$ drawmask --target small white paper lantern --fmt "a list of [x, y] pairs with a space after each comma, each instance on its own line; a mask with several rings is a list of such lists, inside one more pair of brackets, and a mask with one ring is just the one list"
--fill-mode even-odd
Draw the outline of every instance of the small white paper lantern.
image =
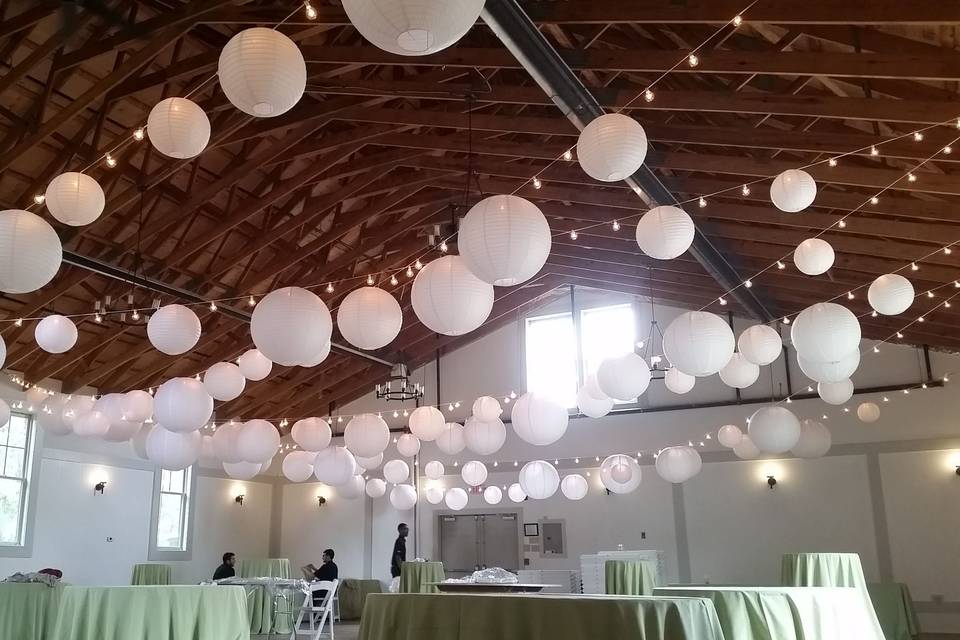
[[44, 351], [54, 354], [64, 353], [75, 345], [78, 337], [78, 331], [73, 321], [61, 315], [54, 314], [45, 317], [38, 322], [35, 329], [35, 339], [39, 347]]
[[645, 392], [649, 385], [650, 379], [650, 371], [647, 362], [641, 357], [634, 353], [628, 353], [621, 356], [604, 359], [599, 366], [596, 373], [598, 385], [601, 391], [610, 398], [623, 401], [632, 401]]
[[874, 310], [883, 315], [897, 315], [906, 311], [913, 303], [915, 299], [915, 291], [911, 282], [901, 275], [894, 273], [880, 275], [869, 286], [867, 295], [869, 303]]
[[229, 101], [240, 110], [249, 115], [259, 117], [275, 117], [291, 109], [303, 96], [306, 84], [306, 66], [302, 53], [294, 42], [278, 30], [261, 27], [254, 27], [243, 30], [232, 37], [221, 52], [218, 67], [220, 85]]
[[[72, 426], [64, 423], [62, 412], [67, 400], [64, 396], [59, 396], [48, 399], [35, 415], [37, 425], [47, 433], [54, 435], [66, 435], [73, 432]], [[9, 422], [10, 412], [10, 406], [4, 401], [0, 400], [0, 427]]]
[[146, 450], [146, 441], [155, 426], [151, 424], [144, 424], [131, 440], [131, 447], [137, 456], [142, 459], [147, 460], [148, 458]]
[[718, 440], [720, 444], [728, 448], [733, 448], [740, 444], [744, 436], [741, 429], [735, 425], [729, 424], [721, 427], [718, 431]]
[[860, 360], [860, 351], [856, 349], [839, 360], [834, 362], [821, 362], [809, 360], [798, 353], [798, 363], [802, 372], [809, 378], [818, 382], [840, 382], [852, 376], [859, 366]]
[[250, 480], [260, 473], [263, 466], [261, 463], [254, 463], [242, 461], [235, 463], [222, 463], [223, 469], [227, 475], [234, 479], [241, 480]]
[[412, 434], [422, 441], [434, 441], [440, 436], [444, 429], [445, 424], [445, 420], [441, 411], [435, 407], [427, 406], [417, 408], [412, 411], [409, 418], [409, 427]]
[[424, 493], [427, 501], [430, 504], [436, 505], [443, 501], [445, 493], [443, 487], [431, 485], [426, 488]]
[[635, 235], [636, 241], [642, 251], [651, 258], [662, 260], [668, 260], [677, 258], [689, 249], [695, 236], [695, 224], [688, 214], [678, 207], [668, 205], [655, 207], [644, 214], [638, 222]]
[[157, 424], [150, 432], [146, 439], [145, 447], [148, 458], [162, 468], [169, 470], [182, 470], [192, 465], [199, 459], [202, 443], [201, 434], [197, 431], [185, 432], [172, 432]]
[[385, 481], [379, 478], [371, 478], [366, 482], [365, 491], [368, 497], [375, 499], [379, 498], [385, 495], [387, 486]]
[[242, 423], [228, 422], [217, 427], [213, 435], [213, 448], [216, 458], [223, 462], [234, 463], [244, 461], [238, 450], [236, 445], [239, 432], [242, 427]]
[[158, 102], [150, 111], [147, 122], [147, 135], [154, 148], [162, 154], [177, 159], [187, 159], [195, 157], [205, 150], [210, 138], [211, 128], [209, 119], [204, 111], [194, 102], [186, 98], [172, 97]]
[[440, 462], [435, 460], [427, 463], [424, 467], [424, 472], [427, 478], [433, 480], [437, 480], [443, 476], [445, 472], [444, 465]]
[[676, 484], [683, 483], [697, 475], [700, 471], [702, 466], [702, 459], [697, 450], [689, 446], [676, 446], [664, 449], [657, 455], [655, 466], [658, 475], [668, 482]]
[[729, 361], [733, 355], [736, 342], [734, 335], [730, 327], [724, 319], [712, 313], [699, 311], [684, 312], [670, 323], [663, 335], [663, 349], [665, 355], [672, 365], [688, 375], [703, 377], [719, 372]]
[[485, 488], [483, 493], [483, 497], [486, 503], [490, 505], [498, 505], [502, 500], [503, 494], [501, 489], [494, 485], [492, 485]]
[[603, 392], [599, 385], [596, 374], [595, 373], [587, 376], [584, 382], [584, 388], [591, 398], [598, 400], [608, 400], [609, 396]]
[[153, 314], [147, 324], [147, 334], [151, 343], [157, 350], [169, 355], [180, 355], [192, 349], [197, 343], [201, 334], [201, 323], [196, 314], [189, 308], [179, 304], [171, 304], [162, 307]]
[[852, 397], [854, 390], [854, 386], [851, 380], [849, 378], [836, 382], [822, 382], [817, 384], [818, 394], [826, 403], [834, 405], [841, 405], [847, 402]]
[[762, 453], [776, 454], [785, 453], [795, 446], [800, 436], [800, 421], [792, 412], [784, 407], [774, 405], [760, 408], [751, 417], [748, 428], [749, 438]]
[[614, 405], [614, 401], [609, 398], [602, 400], [592, 398], [585, 387], [579, 390], [577, 394], [577, 403], [579, 411], [584, 415], [591, 418], [600, 418], [606, 416], [612, 409]]
[[392, 488], [390, 495], [390, 501], [393, 507], [399, 511], [407, 511], [413, 508], [417, 502], [417, 493], [415, 488], [409, 484], [400, 484]]
[[263, 463], [269, 461], [277, 452], [281, 443], [280, 435], [276, 427], [268, 421], [260, 419], [252, 419], [243, 424], [237, 433], [236, 442], [237, 452], [244, 461], [249, 462]]
[[319, 481], [332, 486], [338, 486], [345, 483], [356, 474], [357, 465], [353, 454], [344, 447], [336, 446], [330, 446], [318, 452], [314, 461], [314, 476]]
[[796, 457], [810, 459], [819, 458], [825, 455], [830, 449], [832, 442], [832, 437], [830, 432], [821, 422], [810, 419], [804, 419], [801, 423], [801, 433], [799, 442], [790, 450]]
[[477, 278], [469, 269], [461, 256], [447, 255], [425, 265], [416, 276], [411, 291], [411, 301], [416, 316], [431, 331], [450, 336], [464, 335], [480, 327], [487, 319], [492, 309], [494, 298], [493, 286]]
[[33, 292], [41, 288], [53, 279], [60, 267], [62, 260], [62, 246], [59, 238], [54, 230], [45, 220], [34, 214], [24, 210], [13, 209], [0, 212], [0, 291], [11, 294], [20, 294]]
[[365, 286], [350, 292], [342, 301], [337, 311], [337, 325], [344, 339], [351, 344], [361, 349], [370, 350], [382, 348], [394, 340], [400, 332], [403, 321], [401, 307], [395, 298], [385, 290], [372, 286]]
[[777, 330], [767, 325], [757, 324], [749, 327], [742, 332], [737, 343], [737, 349], [749, 361], [760, 366], [769, 365], [780, 357], [783, 345], [781, 337]]
[[365, 481], [362, 475], [354, 475], [345, 483], [337, 488], [337, 495], [343, 498], [352, 500], [363, 496], [365, 491]]
[[515, 503], [519, 503], [524, 501], [528, 498], [526, 494], [519, 483], [513, 483], [508, 488], [507, 494], [510, 500]]
[[355, 459], [358, 466], [368, 471], [379, 467], [383, 461], [383, 453], [378, 454], [378, 455], [370, 457], [359, 457], [355, 456]]
[[464, 489], [455, 486], [447, 491], [444, 498], [446, 506], [450, 509], [455, 511], [459, 511], [466, 507], [468, 500], [468, 495]]
[[343, 0], [343, 7], [350, 21], [365, 39], [382, 50], [402, 56], [419, 56], [437, 52], [451, 46], [463, 37], [477, 21], [484, 6], [483, 0]]
[[436, 444], [440, 451], [449, 455], [455, 455], [466, 449], [466, 441], [464, 433], [464, 427], [457, 423], [446, 423], [443, 429], [436, 440]]
[[584, 171], [596, 180], [604, 182], [615, 182], [623, 180], [632, 175], [642, 166], [646, 156], [648, 144], [644, 129], [636, 120], [623, 114], [611, 113], [594, 118], [580, 133], [577, 144], [577, 158]]
[[213, 410], [213, 398], [209, 395], [201, 382], [193, 378], [180, 377], [168, 380], [158, 388], [154, 397], [154, 413], [157, 421], [168, 430], [181, 432], [198, 430], [210, 420]]
[[92, 409], [76, 416], [75, 420], [72, 425], [74, 433], [80, 436], [87, 437], [103, 437], [108, 431], [110, 427], [110, 420], [103, 412]]
[[65, 425], [73, 427], [77, 418], [81, 415], [93, 409], [95, 402], [91, 396], [76, 395], [65, 402], [62, 412], [62, 419]]
[[750, 460], [758, 458], [761, 454], [760, 450], [753, 442], [748, 435], [744, 434], [740, 442], [733, 447], [734, 454], [741, 459]]
[[483, 282], [498, 286], [513, 286], [527, 281], [542, 269], [550, 252], [552, 241], [550, 229], [546, 219], [538, 207], [528, 200], [512, 195], [495, 195], [486, 198], [472, 207], [461, 222], [458, 235], [458, 248], [461, 256], [472, 273]]
[[421, 447], [420, 440], [413, 435], [408, 433], [404, 433], [398, 438], [396, 447], [398, 452], [405, 457], [413, 457], [420, 451]]
[[530, 444], [544, 446], [551, 444], [559, 440], [565, 433], [568, 425], [569, 417], [566, 409], [548, 396], [531, 392], [523, 395], [516, 401], [511, 413], [512, 425], [515, 432], [520, 439]]
[[135, 390], [125, 393], [121, 402], [121, 407], [125, 418], [137, 422], [142, 422], [153, 416], [153, 397], [148, 392], [140, 390]]
[[282, 471], [284, 476], [289, 480], [297, 483], [306, 481], [313, 476], [314, 470], [314, 462], [315, 456], [310, 452], [297, 450], [289, 452], [284, 458], [282, 464]]
[[299, 420], [293, 425], [291, 434], [293, 441], [306, 451], [317, 452], [325, 448], [329, 445], [332, 438], [332, 431], [327, 421], [320, 418], [313, 417], [310, 417]]
[[254, 343], [261, 353], [272, 362], [286, 366], [300, 365], [318, 353], [331, 338], [332, 328], [332, 319], [326, 305], [316, 294], [299, 287], [286, 287], [273, 291], [262, 298], [253, 311], [250, 324], [251, 335]]
[[601, 481], [605, 487], [613, 493], [624, 494], [634, 491], [640, 484], [642, 477], [641, 468], [633, 457], [622, 454], [617, 454], [607, 457], [601, 464]]
[[727, 385], [734, 388], [743, 389], [748, 387], [755, 383], [759, 376], [760, 371], [759, 366], [746, 359], [742, 354], [735, 352], [731, 357], [729, 362], [720, 370], [719, 374], [722, 381]]
[[774, 205], [783, 212], [796, 213], [810, 206], [815, 199], [817, 191], [816, 182], [810, 174], [800, 169], [789, 169], [779, 174], [774, 180], [770, 189], [770, 196]]
[[504, 445], [506, 438], [506, 428], [503, 422], [499, 419], [487, 422], [481, 421], [472, 416], [466, 419], [464, 430], [464, 436], [467, 448], [479, 455], [490, 455], [497, 452]]
[[103, 190], [97, 181], [89, 175], [77, 172], [66, 172], [55, 177], [49, 184], [44, 195], [44, 202], [48, 210], [55, 219], [70, 226], [82, 226], [92, 223], [102, 214], [105, 206], [105, 198]]
[[272, 369], [272, 362], [257, 349], [250, 349], [243, 353], [238, 359], [238, 367], [246, 379], [253, 381], [258, 381], [262, 380], [268, 376]]
[[479, 486], [485, 482], [488, 474], [486, 466], [482, 462], [476, 461], [469, 461], [463, 465], [461, 472], [461, 476], [465, 483], [471, 486]]
[[221, 362], [213, 365], [204, 373], [203, 380], [204, 388], [215, 400], [226, 401], [234, 400], [241, 395], [245, 387], [246, 380], [237, 365], [227, 362]]
[[408, 478], [410, 474], [410, 469], [408, 464], [402, 460], [391, 460], [384, 464], [383, 469], [384, 478], [388, 483], [395, 484], [399, 484], [405, 482]]
[[345, 446], [355, 455], [366, 457], [371, 457], [381, 453], [386, 449], [390, 442], [390, 433], [389, 428], [385, 421], [375, 414], [367, 413], [352, 417], [346, 426], [343, 436]]
[[472, 408], [472, 414], [482, 421], [489, 421], [499, 419], [503, 410], [498, 400], [490, 396], [481, 396], [474, 401]]
[[791, 330], [791, 339], [798, 354], [809, 360], [817, 362], [836, 362], [858, 348], [861, 337], [861, 328], [858, 319], [850, 310], [836, 303], [825, 302], [815, 304], [804, 309], [793, 322]]
[[696, 378], [681, 371], [675, 367], [671, 367], [664, 375], [664, 383], [666, 388], [673, 393], [682, 395], [687, 393], [695, 387]]
[[527, 463], [522, 467], [519, 476], [520, 486], [529, 497], [536, 500], [549, 498], [555, 494], [560, 485], [559, 474], [554, 466], [544, 460], [536, 460]]
[[869, 423], [876, 422], [880, 416], [880, 409], [874, 402], [864, 402], [859, 405], [857, 409], [857, 416], [862, 422]]
[[588, 494], [589, 486], [588, 481], [581, 474], [571, 474], [564, 477], [560, 484], [561, 491], [566, 498], [576, 501], [583, 499]]
[[835, 257], [834, 249], [828, 242], [819, 238], [809, 238], [800, 243], [796, 248], [793, 255], [794, 262], [799, 271], [807, 275], [815, 276], [825, 273], [832, 267]]

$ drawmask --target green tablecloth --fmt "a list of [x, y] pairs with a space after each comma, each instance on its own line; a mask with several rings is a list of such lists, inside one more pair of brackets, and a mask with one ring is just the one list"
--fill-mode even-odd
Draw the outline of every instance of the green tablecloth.
[[431, 582], [441, 582], [446, 579], [442, 562], [404, 562], [401, 566], [401, 572], [399, 588], [399, 593], [422, 593], [431, 594], [438, 593], [436, 587], [426, 585]]
[[215, 586], [146, 586], [100, 587], [60, 586], [53, 588], [37, 584], [0, 584], [0, 638], [15, 640], [184, 640], [249, 640], [250, 634], [246, 613], [246, 596], [241, 588]]
[[168, 585], [172, 583], [172, 566], [163, 564], [134, 564], [131, 585]]
[[550, 595], [372, 594], [367, 597], [359, 633], [359, 640], [529, 640], [533, 639], [578, 640], [597, 638], [644, 640], [724, 640], [713, 603], [708, 600], [692, 598], [656, 598], [613, 596]]
[[919, 635], [919, 623], [908, 586], [903, 583], [870, 583], [867, 588], [881, 627], [887, 640], [909, 640]]
[[[254, 634], [283, 633], [288, 634], [290, 630], [290, 623], [289, 616], [283, 616], [278, 622], [277, 629], [273, 629], [273, 597], [265, 588], [257, 586], [246, 587], [248, 591], [248, 612], [250, 624], [250, 632]], [[260, 578], [265, 577], [290, 578], [290, 562], [287, 558], [259, 559], [240, 559], [237, 564], [236, 577], [247, 578]], [[296, 619], [296, 612], [292, 618]]]
[[605, 565], [605, 593], [615, 595], [638, 595], [651, 596], [656, 585], [656, 568], [646, 561], [626, 560], [606, 560]]
[[859, 556], [854, 553], [795, 553], [783, 555], [781, 573], [781, 583], [786, 586], [856, 587], [866, 594], [866, 584]]
[[360, 620], [367, 595], [374, 593], [381, 593], [382, 589], [381, 583], [377, 580], [344, 579], [338, 588], [340, 620]]

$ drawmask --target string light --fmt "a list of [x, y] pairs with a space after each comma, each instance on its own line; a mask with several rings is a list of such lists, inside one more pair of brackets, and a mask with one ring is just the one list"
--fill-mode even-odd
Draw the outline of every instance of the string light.
[[876, 146], [871, 146], [870, 151], [871, 156], [875, 156], [879, 155], [879, 152]]
[[707, 206], [707, 202], [705, 198], [701, 196], [698, 201], [698, 204], [700, 208], [704, 208]]
[[419, 271], [423, 268], [423, 266], [422, 262], [418, 259], [417, 259], [414, 264], [414, 268]]
[[784, 316], [783, 320], [783, 324], [788, 325], [790, 324], [790, 319], [788, 318], [790, 317]]
[[534, 177], [532, 181], [533, 187], [538, 190], [542, 188], [542, 183], [538, 177]]
[[916, 175], [911, 172], [910, 174], [909, 172], [907, 177], [909, 182], [916, 182], [917, 178]]
[[952, 148], [950, 145], [946, 145], [942, 150], [944, 154], [948, 155], [952, 153]]
[[36, 194], [38, 195], [34, 195], [33, 200], [35, 204], [43, 204], [45, 200], [45, 195], [43, 194]]
[[140, 128], [135, 129], [133, 133], [133, 138], [138, 141], [142, 141], [145, 136], [145, 131], [143, 127], [138, 127]]
[[917, 271], [919, 270], [919, 266], [914, 262], [912, 262], [911, 265], [911, 270], [913, 271]]
[[786, 265], [782, 261], [778, 260], [777, 263], [777, 267], [780, 271], [781, 270], [785, 269]]
[[841, 228], [845, 228], [847, 225], [845, 221], [846, 220], [840, 219], [838, 223], [838, 227]]
[[373, 286], [375, 283], [374, 279], [372, 275], [368, 275], [366, 279], [366, 284], [369, 286]]
[[752, 281], [749, 279], [748, 279], [744, 281], [744, 286], [747, 288], [751, 288], [753, 285]]
[[732, 22], [735, 27], [739, 27], [742, 23], [743, 20], [741, 15], [737, 15], [733, 18]]
[[448, 251], [448, 246], [446, 242], [444, 241], [443, 240], [439, 246], [439, 250], [443, 253], [447, 253]]
[[307, 18], [311, 20], [315, 20], [318, 15], [316, 9], [312, 6], [310, 2], [305, 2], [304, 6]]
[[928, 290], [927, 293], [927, 297], [930, 298], [934, 298], [934, 294], [932, 290]]
[[922, 141], [924, 137], [922, 133], [923, 132], [917, 131], [913, 133], [913, 137], [914, 141], [918, 142]]
[[568, 161], [572, 161], [573, 157], [572, 151], [568, 149], [564, 152], [563, 157], [564, 160], [570, 162]]
[[879, 202], [879, 198], [876, 196], [872, 196], [870, 199], [870, 204], [875, 205], [877, 205]]
[[879, 353], [880, 351], [878, 347], [876, 346], [873, 347], [873, 352], [875, 353]]
[[134, 309], [131, 315], [131, 317], [134, 321], [138, 321], [140, 319], [140, 315], [136, 309]]
[[256, 305], [256, 302], [253, 296], [251, 295], [248, 300], [248, 306], [252, 306], [251, 307]]
[[619, 231], [621, 227], [621, 226], [617, 220], [614, 220], [612, 226], [613, 231]]
[[745, 184], [744, 184], [741, 190], [743, 196], [749, 196], [751, 192], [749, 186]]
[[917, 321], [922, 323], [923, 322], [925, 321], [925, 317], [923, 316], [919, 316], [917, 320]]
[[[655, 97], [653, 91], [649, 89], [647, 89], [644, 93], [644, 100], [649, 103], [653, 101]], [[957, 127], [960, 128], [960, 126]]]
[[948, 246], [947, 246], [943, 248], [943, 253], [947, 255], [949, 255], [952, 253], [952, 249]]
[[697, 67], [699, 63], [699, 59], [698, 58], [695, 54], [691, 53], [688, 57], [688, 63], [690, 67]]
[[572, 230], [570, 233], [570, 239], [573, 240], [577, 240], [578, 238], [578, 234], [576, 230]]
[[15, 326], [20, 327], [23, 325], [23, 320], [22, 318], [18, 318], [15, 323]]
[[721, 296], [718, 300], [719, 304], [722, 306], [726, 306], [727, 304], [727, 300], [723, 297]]
[[837, 159], [835, 158], [830, 158], [828, 161], [828, 165], [831, 167], [836, 167], [838, 163]]
[[215, 302], [211, 301], [210, 305], [209, 306], [210, 311], [217, 311], [218, 308]]
[[110, 168], [114, 168], [117, 164], [117, 160], [108, 152], [105, 156], [105, 161], [106, 165]]
[[855, 296], [852, 291], [848, 291], [847, 294], [847, 298], [848, 300], [852, 300], [856, 297]]
[[325, 291], [328, 293], [333, 293], [334, 291], [334, 287], [332, 283], [328, 283], [326, 286]]
[[94, 317], [95, 322], [98, 323], [102, 323], [102, 318], [100, 314], [98, 313], [96, 313]]
[[874, 318], [878, 317], [878, 314], [876, 310], [873, 310], [871, 313], [871, 317], [875, 317]]
[[398, 284], [398, 280], [395, 275], [392, 275], [390, 280], [390, 284], [393, 286], [397, 286]]

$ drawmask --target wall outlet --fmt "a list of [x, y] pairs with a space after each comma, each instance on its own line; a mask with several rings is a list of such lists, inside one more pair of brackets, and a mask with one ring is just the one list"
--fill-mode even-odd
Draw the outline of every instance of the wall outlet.
[[641, 539], [646, 539], [646, 533], [645, 531], [641, 531]]
[[110, 536], [109, 536], [107, 537], [106, 538], [106, 542], [109, 543], [114, 541], [114, 538]]

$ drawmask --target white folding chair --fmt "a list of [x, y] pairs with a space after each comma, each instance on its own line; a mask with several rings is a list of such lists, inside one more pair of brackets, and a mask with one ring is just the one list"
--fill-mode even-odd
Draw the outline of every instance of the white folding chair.
[[[323, 634], [324, 626], [329, 622], [329, 634], [330, 640], [334, 640], [334, 625], [333, 604], [339, 584], [339, 580], [319, 581], [309, 583], [308, 589], [304, 591], [304, 601], [300, 609], [299, 615], [291, 632], [290, 640], [296, 640], [296, 635], [310, 635], [312, 640], [318, 640]], [[321, 591], [325, 591], [321, 602], [314, 603], [314, 595]], [[308, 629], [302, 629], [305, 617], [308, 623]]]

